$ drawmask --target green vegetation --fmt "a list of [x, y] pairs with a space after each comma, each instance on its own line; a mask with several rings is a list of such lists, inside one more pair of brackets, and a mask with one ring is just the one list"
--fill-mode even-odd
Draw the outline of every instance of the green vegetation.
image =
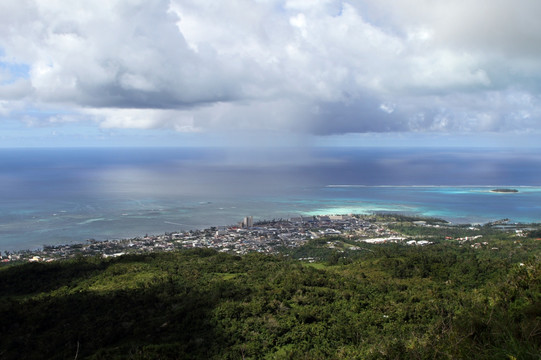
[[369, 220], [376, 222], [412, 222], [420, 221], [430, 225], [434, 225], [449, 224], [449, 222], [443, 219], [431, 217], [424, 217], [407, 215], [403, 214], [385, 213], [377, 213], [379, 214], [367, 215], [360, 215], [360, 217], [364, 219]]
[[[31, 263], [0, 268], [0, 359], [330, 359], [541, 359], [541, 241], [486, 229], [483, 240], [489, 244], [477, 248], [454, 241], [438, 241], [433, 245], [421, 247], [392, 244], [370, 245], [339, 237], [319, 239], [279, 256], [269, 256], [253, 253], [241, 257], [204, 249], [109, 258], [87, 257], [49, 263]], [[411, 224], [394, 224], [404, 232], [414, 231]], [[294, 260], [299, 256], [318, 258], [312, 263]], [[440, 234], [431, 232], [433, 228], [423, 228], [431, 240]]]

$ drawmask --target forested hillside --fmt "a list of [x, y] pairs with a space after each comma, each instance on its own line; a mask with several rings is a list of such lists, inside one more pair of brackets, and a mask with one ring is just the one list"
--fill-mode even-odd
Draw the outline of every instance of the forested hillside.
[[519, 242], [498, 237], [498, 249], [487, 247], [478, 249], [447, 242], [420, 247], [395, 244], [365, 245], [351, 255], [336, 249], [329, 249], [321, 239], [296, 250], [307, 254], [317, 252], [319, 261], [311, 263], [294, 260], [292, 255], [269, 256], [253, 253], [241, 257], [204, 249], [142, 255], [133, 255], [110, 259], [86, 257], [49, 263], [33, 263], [0, 268], [0, 359], [390, 359], [539, 359], [541, 350], [541, 264], [539, 240], [525, 238]]

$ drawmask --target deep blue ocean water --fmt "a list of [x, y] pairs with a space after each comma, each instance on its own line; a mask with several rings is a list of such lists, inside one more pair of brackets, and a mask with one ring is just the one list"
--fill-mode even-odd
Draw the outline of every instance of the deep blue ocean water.
[[[0, 149], [0, 250], [36, 248], [49, 244], [81, 242], [91, 238], [99, 240], [122, 238], [238, 223], [244, 216], [251, 215], [256, 219], [286, 218], [300, 214], [392, 212], [440, 217], [456, 223], [480, 223], [506, 218], [519, 222], [541, 222], [541, 154], [539, 150], [350, 148], [285, 149], [151, 148], [89, 148], [85, 149]], [[495, 187], [510, 187], [518, 189], [520, 193], [504, 194], [489, 192]]]

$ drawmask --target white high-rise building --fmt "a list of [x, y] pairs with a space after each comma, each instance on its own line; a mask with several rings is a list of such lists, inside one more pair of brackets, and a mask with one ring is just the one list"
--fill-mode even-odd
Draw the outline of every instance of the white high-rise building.
[[242, 224], [243, 227], [253, 227], [253, 218], [252, 216], [248, 216], [244, 218]]

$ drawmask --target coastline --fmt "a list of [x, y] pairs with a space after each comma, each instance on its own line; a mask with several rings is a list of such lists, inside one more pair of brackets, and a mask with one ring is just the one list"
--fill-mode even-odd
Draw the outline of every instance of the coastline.
[[[326, 215], [300, 216], [288, 219], [260, 221], [254, 224], [246, 225], [246, 220], [236, 225], [213, 227], [200, 230], [193, 230], [182, 232], [175, 232], [114, 240], [97, 241], [92, 239], [79, 243], [56, 245], [45, 245], [42, 249], [14, 251], [5, 251], [4, 255], [0, 254], [0, 263], [35, 262], [48, 262], [81, 256], [117, 257], [122, 255], [172, 251], [198, 247], [214, 249], [221, 252], [244, 254], [251, 252], [270, 254], [278, 254], [284, 248], [293, 248], [301, 246], [314, 239], [336, 236], [344, 236], [376, 244], [394, 242], [411, 245], [427, 245], [433, 242], [408, 237], [387, 228], [387, 219], [398, 219], [418, 226], [455, 229], [466, 226], [452, 224], [442, 219], [417, 217], [399, 214], [350, 215]], [[502, 231], [513, 231], [519, 234], [531, 224], [508, 224], [508, 219], [498, 220], [484, 225]], [[475, 230], [475, 225], [467, 228]]]
[[93, 238], [100, 241], [137, 237], [147, 233], [158, 234], [169, 231], [198, 230], [213, 226], [227, 226], [246, 214], [252, 214], [258, 219], [271, 219], [288, 218], [299, 215], [307, 216], [331, 214], [359, 214], [390, 213], [419, 216], [438, 217], [457, 224], [480, 224], [507, 217], [513, 222], [528, 223], [541, 222], [541, 187], [514, 187], [520, 191], [513, 196], [500, 195], [490, 191], [498, 188], [484, 185], [475, 187], [453, 186], [372, 186], [337, 188], [321, 186], [305, 187], [290, 193], [244, 197], [205, 196], [188, 199], [182, 196], [156, 197], [108, 198], [89, 201], [85, 199], [52, 199], [47, 201], [34, 198], [26, 202], [5, 202], [0, 210], [0, 250], [18, 251], [28, 249], [37, 249], [44, 245], [57, 245], [80, 242]]

